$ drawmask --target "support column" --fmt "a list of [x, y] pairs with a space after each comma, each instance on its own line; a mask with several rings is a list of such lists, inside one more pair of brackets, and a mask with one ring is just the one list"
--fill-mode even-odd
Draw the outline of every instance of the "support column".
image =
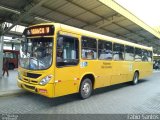
[[2, 73], [3, 61], [3, 46], [4, 38], [2, 34], [3, 30], [3, 26], [2, 28], [3, 24], [1, 22], [0, 25], [0, 77], [2, 77]]
[[1, 36], [0, 37], [0, 77], [2, 77], [2, 73], [3, 61], [3, 38], [5, 37]]

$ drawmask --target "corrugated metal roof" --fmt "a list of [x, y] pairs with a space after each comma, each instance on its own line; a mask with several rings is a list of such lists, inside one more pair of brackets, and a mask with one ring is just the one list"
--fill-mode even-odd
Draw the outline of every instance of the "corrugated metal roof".
[[99, 6], [96, 8], [92, 9], [93, 12], [101, 16], [109, 17], [110, 16], [114, 16], [112, 15], [116, 14], [116, 12], [108, 8], [105, 7], [107, 6], [102, 5], [100, 6]]
[[[60, 8], [56, 9], [57, 11], [64, 12], [65, 10], [65, 14], [69, 14], [71, 16], [76, 17], [78, 15], [85, 13], [85, 10], [80, 8], [77, 9], [77, 6], [70, 3], [66, 3], [68, 4], [63, 5], [63, 7], [58, 7]], [[72, 12], [71, 13], [71, 11], [72, 11]]]
[[43, 17], [49, 19], [52, 21], [53, 20], [55, 22], [59, 21], [57, 22], [63, 22], [71, 18], [66, 15], [59, 13], [55, 11], [53, 11], [48, 14]]
[[68, 1], [62, 0], [50, 0], [45, 3], [43, 5], [53, 9], [56, 9], [70, 3], [66, 2]]
[[21, 9], [32, 0], [0, 0], [0, 5], [3, 5], [8, 7], [9, 8], [17, 9]]
[[44, 16], [52, 12], [52, 11], [42, 6], [39, 7], [31, 12], [34, 13], [34, 14]]
[[98, 8], [96, 7], [103, 5], [100, 3], [96, 1], [98, 0], [67, 0], [67, 1], [72, 3], [73, 4], [74, 3], [80, 6], [84, 6], [82, 7], [85, 8], [88, 10]]

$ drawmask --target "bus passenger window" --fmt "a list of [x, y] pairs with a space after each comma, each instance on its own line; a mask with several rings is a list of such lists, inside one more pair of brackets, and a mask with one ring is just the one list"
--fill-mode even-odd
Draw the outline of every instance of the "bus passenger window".
[[148, 51], [146, 50], [142, 50], [142, 61], [148, 61]]
[[97, 43], [96, 39], [86, 37], [82, 37], [82, 59], [96, 59], [97, 57]]
[[116, 60], [124, 60], [124, 45], [115, 43], [113, 45], [113, 59]]
[[63, 58], [62, 53], [63, 55], [62, 50], [59, 49], [59, 51], [57, 48], [57, 62], [63, 62]]
[[129, 61], [133, 61], [134, 59], [134, 47], [129, 46], [125, 46], [125, 60]]
[[56, 58], [56, 65], [59, 66], [64, 66], [77, 65], [79, 61], [79, 42], [77, 38], [66, 36], [62, 36], [62, 35], [58, 37], [57, 42]]
[[147, 51], [148, 53], [147, 58], [148, 56], [148, 61], [151, 62], [152, 60], [152, 52], [151, 51]]
[[98, 45], [98, 58], [101, 60], [111, 60], [112, 58], [112, 42], [107, 41], [99, 40]]
[[142, 50], [139, 48], [135, 48], [135, 61], [142, 61]]

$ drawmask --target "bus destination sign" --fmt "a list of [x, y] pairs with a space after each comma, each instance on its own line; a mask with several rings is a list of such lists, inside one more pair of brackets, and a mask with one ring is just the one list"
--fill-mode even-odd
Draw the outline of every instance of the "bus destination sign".
[[38, 26], [30, 27], [26, 29], [25, 28], [24, 35], [27, 37], [38, 36], [42, 36], [53, 35], [54, 33], [54, 29], [53, 25], [44, 25], [42, 26]]

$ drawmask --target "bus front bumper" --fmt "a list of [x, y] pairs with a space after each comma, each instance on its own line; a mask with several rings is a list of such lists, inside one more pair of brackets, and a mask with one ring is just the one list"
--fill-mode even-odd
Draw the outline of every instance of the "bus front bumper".
[[47, 84], [43, 86], [39, 85], [35, 85], [27, 83], [18, 79], [17, 82], [18, 87], [19, 87], [28, 91], [42, 95], [47, 97], [52, 98], [54, 97], [54, 84]]

